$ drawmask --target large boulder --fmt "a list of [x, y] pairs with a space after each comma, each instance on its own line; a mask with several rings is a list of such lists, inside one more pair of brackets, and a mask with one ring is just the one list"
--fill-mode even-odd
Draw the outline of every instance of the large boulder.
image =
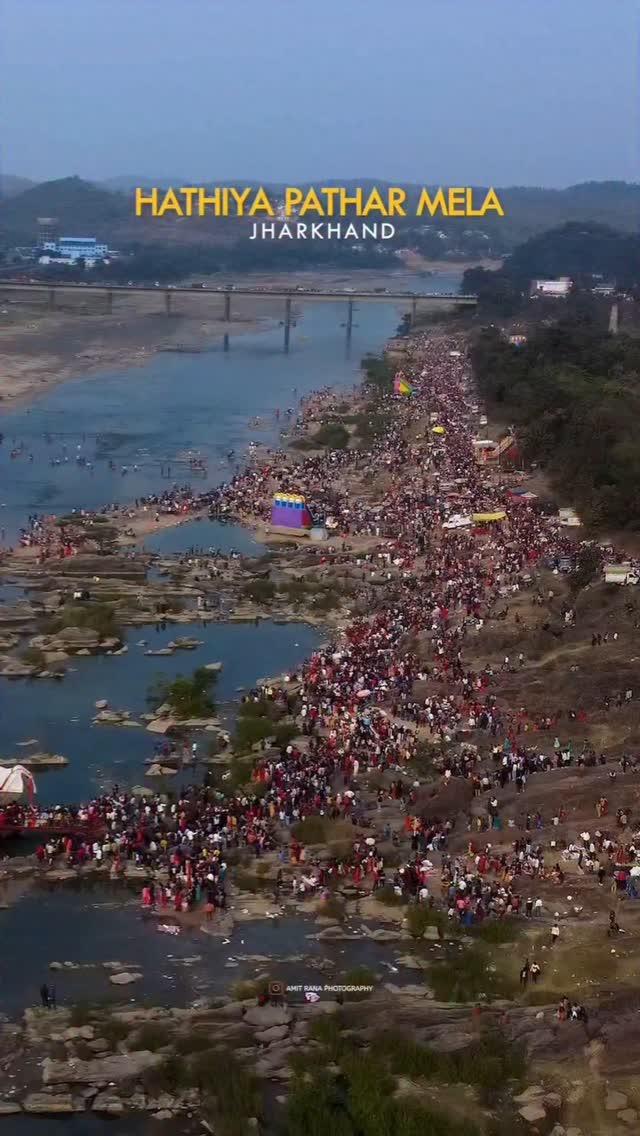
[[63, 650], [71, 652], [85, 649], [90, 651], [98, 649], [101, 641], [98, 633], [91, 628], [79, 627], [68, 627], [61, 630], [51, 637], [47, 649], [52, 650]]
[[139, 972], [134, 972], [124, 971], [119, 973], [114, 973], [109, 976], [109, 981], [113, 984], [122, 986], [131, 984], [142, 979], [143, 975]]
[[120, 725], [125, 725], [134, 724], [138, 725], [138, 723], [131, 723], [131, 712], [125, 710], [103, 709], [96, 714], [93, 720], [95, 724]]

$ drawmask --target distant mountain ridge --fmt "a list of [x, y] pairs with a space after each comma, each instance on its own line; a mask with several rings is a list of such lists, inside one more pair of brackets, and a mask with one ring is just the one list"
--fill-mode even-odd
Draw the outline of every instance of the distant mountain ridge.
[[[169, 185], [166, 180], [135, 179], [127, 175], [110, 179], [105, 183], [90, 182], [76, 176], [35, 184], [13, 175], [1, 175], [0, 182], [4, 197], [0, 200], [0, 247], [34, 243], [38, 216], [58, 217], [60, 233], [97, 236], [117, 246], [135, 243], [173, 242], [187, 244], [194, 242], [227, 243], [244, 230], [243, 224], [232, 219], [135, 218], [133, 207], [133, 186]], [[591, 181], [560, 189], [520, 186], [496, 188], [506, 212], [504, 219], [491, 215], [472, 223], [473, 228], [483, 228], [503, 251], [507, 251], [530, 237], [567, 222], [594, 222], [608, 225], [623, 232], [637, 232], [640, 228], [640, 184], [617, 181]], [[359, 180], [322, 179], [314, 183], [300, 182], [300, 186], [340, 184], [350, 188], [359, 185], [366, 189], [374, 185], [383, 188], [392, 183], [364, 177]], [[433, 222], [450, 233], [455, 227], [470, 228], [469, 218], [438, 218]], [[410, 228], [430, 221], [429, 216], [419, 219], [409, 216], [400, 223], [399, 228]], [[195, 184], [258, 185], [258, 181], [235, 182], [220, 178]], [[420, 186], [404, 183], [410, 203], [416, 199]], [[277, 196], [285, 183], [264, 182], [265, 186]], [[477, 187], [479, 197], [485, 187]]]
[[27, 178], [14, 175], [4, 174], [0, 174], [0, 195], [9, 197], [21, 193], [37, 183]]

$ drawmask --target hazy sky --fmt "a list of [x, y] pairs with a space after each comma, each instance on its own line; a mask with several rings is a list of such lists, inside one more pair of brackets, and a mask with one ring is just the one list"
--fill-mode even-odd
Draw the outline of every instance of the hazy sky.
[[616, 178], [639, 180], [639, 0], [98, 0], [0, 0], [0, 161], [3, 171], [40, 179], [76, 174], [93, 179], [127, 174], [187, 179], [194, 183], [250, 179], [290, 181], [374, 177], [394, 182], [565, 185], [584, 180]]

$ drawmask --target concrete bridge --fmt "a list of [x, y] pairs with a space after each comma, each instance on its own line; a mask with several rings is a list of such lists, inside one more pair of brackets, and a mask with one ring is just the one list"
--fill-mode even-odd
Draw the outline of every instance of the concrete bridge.
[[[55, 311], [57, 296], [74, 293], [89, 295], [97, 294], [104, 297], [104, 314], [112, 314], [114, 306], [114, 298], [139, 293], [154, 293], [161, 297], [166, 315], [172, 315], [174, 297], [190, 297], [208, 295], [220, 296], [223, 301], [222, 321], [232, 323], [231, 298], [246, 296], [282, 297], [284, 301], [284, 349], [288, 351], [291, 327], [293, 323], [292, 306], [294, 300], [342, 302], [346, 304], [346, 325], [347, 341], [351, 338], [355, 303], [365, 302], [406, 304], [409, 320], [414, 323], [419, 307], [441, 307], [474, 308], [477, 304], [477, 296], [469, 294], [426, 292], [377, 288], [372, 290], [347, 288], [329, 289], [300, 286], [293, 287], [225, 284], [156, 285], [140, 284], [123, 285], [99, 283], [65, 283], [45, 281], [0, 280], [0, 298], [8, 298], [13, 294], [41, 294], [48, 311]], [[224, 345], [228, 346], [227, 336]]]

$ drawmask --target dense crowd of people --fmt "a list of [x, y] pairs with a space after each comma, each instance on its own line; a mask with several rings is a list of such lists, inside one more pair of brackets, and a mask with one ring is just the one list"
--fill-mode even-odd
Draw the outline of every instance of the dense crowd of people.
[[[229, 851], [241, 848], [257, 857], [275, 848], [290, 863], [289, 884], [279, 872], [277, 895], [289, 885], [297, 896], [329, 888], [338, 880], [374, 890], [385, 887], [414, 902], [434, 902], [434, 852], [440, 861], [440, 897], [451, 917], [466, 925], [492, 916], [540, 914], [541, 899], [522, 895], [522, 884], [565, 880], [560, 851], [548, 862], [536, 834], [546, 821], [539, 813], [526, 815], [526, 836], [513, 842], [510, 854], [493, 854], [490, 843], [477, 851], [472, 841], [478, 832], [503, 828], [497, 793], [511, 782], [523, 794], [530, 777], [567, 765], [598, 761], [596, 751], [554, 738], [546, 753], [526, 744], [528, 729], [547, 729], [550, 743], [559, 719], [534, 720], [525, 709], [502, 706], [493, 692], [493, 669], [469, 664], [466, 649], [504, 598], [534, 586], [535, 567], [574, 553], [561, 525], [509, 491], [514, 480], [478, 465], [472, 444], [478, 419], [463, 342], [445, 337], [414, 339], [404, 368], [415, 394], [410, 398], [387, 396], [388, 426], [367, 449], [346, 449], [296, 460], [287, 454], [272, 454], [203, 494], [178, 485], [135, 503], [156, 515], [201, 511], [242, 520], [269, 519], [273, 489], [303, 493], [315, 513], [335, 520], [337, 534], [353, 546], [331, 554], [362, 574], [362, 587], [375, 575], [387, 585], [373, 594], [368, 614], [357, 617], [333, 643], [316, 651], [301, 669], [294, 707], [301, 739], [257, 758], [252, 792], [223, 795], [211, 788], [189, 787], [171, 801], [156, 793], [139, 798], [118, 789], [82, 807], [45, 810], [15, 804], [0, 810], [0, 825], [19, 822], [51, 832], [37, 849], [43, 864], [63, 855], [70, 864], [102, 861], [118, 876], [131, 862], [149, 872], [141, 897], [144, 907], [186, 912], [203, 905], [208, 917], [225, 906]], [[302, 840], [286, 839], [286, 831], [312, 815], [370, 825], [361, 787], [368, 777], [391, 772], [378, 789], [377, 805], [396, 804], [402, 811], [412, 850], [404, 863], [390, 867], [379, 847], [399, 834], [374, 823], [369, 837], [357, 837], [348, 852], [325, 859], [310, 858]], [[486, 802], [485, 814], [469, 815], [469, 854], [451, 859], [448, 850], [453, 818], [421, 821], [414, 786], [401, 775], [420, 754], [423, 734], [442, 756], [436, 759], [444, 782], [460, 776], [472, 780], [474, 797]], [[604, 871], [613, 865], [628, 878], [640, 850], [618, 836], [581, 850]], [[382, 476], [385, 487], [381, 504], [359, 496], [353, 487]], [[484, 738], [491, 748], [488, 766], [476, 745], [445, 746], [462, 732]], [[255, 700], [289, 703], [287, 692], [273, 685], [251, 693]], [[40, 518], [30, 518], [30, 531], [53, 553]], [[447, 522], [464, 513], [470, 521], [448, 528]], [[474, 514], [505, 519], [474, 522]], [[561, 807], [548, 824], [562, 820]], [[64, 532], [54, 538], [64, 547]]]

